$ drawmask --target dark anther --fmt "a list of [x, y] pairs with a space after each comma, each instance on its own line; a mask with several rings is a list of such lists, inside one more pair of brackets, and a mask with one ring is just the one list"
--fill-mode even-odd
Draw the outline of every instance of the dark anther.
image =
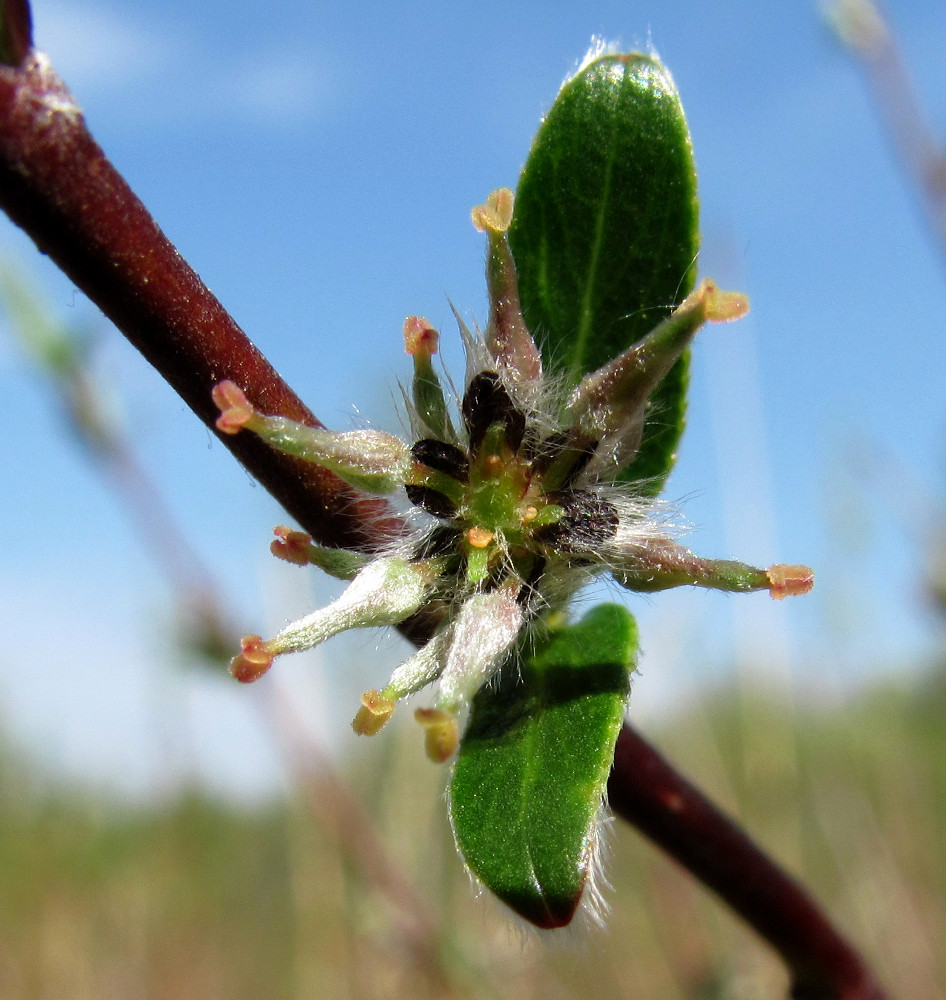
[[478, 448], [491, 425], [499, 423], [504, 426], [506, 443], [512, 451], [517, 451], [524, 435], [526, 423], [525, 415], [516, 407], [497, 374], [486, 371], [478, 374], [472, 379], [462, 401], [462, 414], [469, 438], [471, 453]]
[[558, 522], [538, 528], [534, 537], [541, 542], [563, 552], [578, 554], [592, 551], [615, 535], [619, 521], [617, 510], [611, 502], [583, 489], [546, 494], [552, 503], [564, 508], [564, 514]]
[[425, 439], [414, 444], [411, 450], [414, 458], [429, 468], [446, 474], [458, 481], [464, 483], [468, 481], [469, 475], [469, 460], [466, 454], [455, 446], [435, 439]]
[[436, 517], [449, 520], [455, 517], [457, 513], [457, 506], [451, 499], [441, 492], [426, 486], [409, 484], [405, 487], [408, 498], [412, 504], [421, 508]]

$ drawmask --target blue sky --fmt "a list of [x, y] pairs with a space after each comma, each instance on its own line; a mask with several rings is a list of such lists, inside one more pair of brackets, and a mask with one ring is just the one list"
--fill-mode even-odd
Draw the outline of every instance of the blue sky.
[[[36, 39], [77, 94], [94, 134], [176, 244], [255, 341], [326, 423], [340, 427], [365, 419], [396, 431], [392, 387], [408, 370], [399, 339], [404, 316], [423, 313], [442, 329], [445, 362], [462, 371], [447, 297], [470, 319], [485, 315], [482, 238], [469, 225], [469, 209], [497, 185], [513, 186], [540, 117], [595, 35], [629, 48], [654, 47], [674, 73], [690, 122], [699, 171], [704, 238], [701, 272], [750, 295], [753, 313], [739, 324], [705, 330], [695, 350], [690, 427], [667, 496], [682, 501], [697, 552], [758, 562], [808, 562], [819, 573], [815, 593], [792, 603], [679, 591], [637, 603], [645, 651], [631, 709], [644, 720], [740, 663], [755, 661], [776, 680], [792, 676], [797, 694], [840, 689], [878, 669], [899, 670], [933, 648], [936, 622], [923, 605], [920, 561], [930, 546], [917, 515], [925, 490], [945, 496], [946, 367], [943, 363], [944, 272], [908, 185], [890, 155], [861, 76], [810, 4], [649, 0], [637, 3], [341, 3], [168, 3], [151, 8], [125, 0], [36, 2]], [[5, 402], [4, 486], [0, 501], [0, 603], [5, 637], [0, 657], [0, 718], [14, 738], [71, 771], [135, 791], [195, 770], [232, 789], [267, 787], [277, 774], [276, 755], [257, 714], [272, 694], [167, 667], [169, 592], [113, 496], [64, 432], [47, 389], [0, 326], [0, 384]], [[98, 362], [114, 406], [193, 541], [219, 573], [246, 632], [270, 628], [330, 593], [325, 584], [268, 562], [268, 531], [282, 516], [165, 386], [9, 223], [2, 222], [0, 252], [31, 274], [58, 315], [100, 332]], [[397, 642], [367, 634], [285, 667], [285, 689], [343, 754], [356, 745], [345, 730], [357, 692], [382, 680], [376, 663], [397, 655]], [[899, 1], [888, 6], [931, 122], [946, 131], [946, 15], [940, 3]]]

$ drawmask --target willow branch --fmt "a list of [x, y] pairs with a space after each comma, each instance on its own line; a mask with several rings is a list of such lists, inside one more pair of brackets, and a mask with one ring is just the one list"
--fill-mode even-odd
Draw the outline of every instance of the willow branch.
[[[210, 391], [222, 379], [234, 380], [258, 409], [318, 426], [317, 419], [279, 376], [177, 252], [89, 134], [79, 107], [44, 57], [30, 48], [29, 10], [24, 0], [0, 0], [0, 93], [0, 206], [100, 309], [140, 351], [212, 431], [217, 414]], [[882, 1000], [880, 990], [870, 987], [861, 963], [819, 912], [757, 848], [630, 729], [624, 729], [610, 784], [611, 801], [621, 816], [637, 826], [731, 904], [779, 950], [796, 974], [796, 997], [817, 1000]], [[221, 441], [299, 523], [323, 544], [370, 550], [399, 531], [399, 522], [384, 504], [354, 494], [331, 474], [273, 451], [255, 435], [221, 436]], [[420, 639], [429, 627], [419, 620], [409, 632]], [[753, 887], [746, 888], [746, 872], [752, 873]]]

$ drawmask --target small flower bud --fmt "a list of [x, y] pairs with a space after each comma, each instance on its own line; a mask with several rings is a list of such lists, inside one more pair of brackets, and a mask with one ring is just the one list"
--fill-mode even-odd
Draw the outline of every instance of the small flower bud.
[[623, 539], [619, 536], [618, 543], [612, 550], [622, 549], [613, 574], [618, 583], [630, 590], [647, 593], [688, 585], [729, 592], [747, 592], [772, 589], [773, 583], [767, 571], [737, 561], [705, 559], [667, 538], [653, 538]]
[[257, 434], [277, 450], [328, 469], [355, 488], [374, 493], [391, 493], [404, 483], [411, 466], [410, 448], [394, 435], [371, 430], [333, 432], [321, 427], [312, 427], [281, 416], [269, 416], [257, 413], [235, 382], [223, 381], [213, 388], [212, 397], [222, 412], [217, 421], [218, 428], [225, 433], [234, 434], [245, 427]]
[[229, 671], [234, 678], [242, 683], [250, 683], [262, 677], [270, 668], [274, 659], [274, 653], [270, 651], [260, 636], [256, 635], [251, 635], [241, 638], [241, 652], [230, 661]]
[[358, 735], [371, 736], [377, 734], [387, 723], [395, 712], [396, 703], [384, 697], [377, 690], [369, 690], [362, 695], [362, 704], [352, 722], [352, 728]]
[[216, 385], [211, 391], [212, 399], [221, 412], [216, 422], [217, 429], [226, 434], [236, 434], [249, 422], [254, 415], [255, 411], [243, 391], [233, 382], [229, 380], [225, 380]]
[[451, 712], [438, 709], [426, 709], [420, 708], [415, 711], [415, 719], [425, 730], [425, 750], [429, 759], [435, 763], [444, 763], [454, 754], [459, 742], [459, 730], [456, 716]]

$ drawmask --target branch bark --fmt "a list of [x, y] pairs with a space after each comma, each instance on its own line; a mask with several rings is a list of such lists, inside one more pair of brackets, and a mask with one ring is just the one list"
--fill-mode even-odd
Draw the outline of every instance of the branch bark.
[[[318, 420], [279, 376], [177, 252], [89, 134], [79, 107], [44, 56], [30, 49], [29, 12], [23, 0], [0, 0], [0, 60], [17, 64], [0, 66], [0, 206], [105, 314], [159, 372], [212, 431], [217, 414], [210, 391], [221, 379], [233, 379], [262, 412], [282, 414], [318, 427]], [[712, 888], [782, 954], [794, 974], [793, 996], [800, 1000], [884, 1000], [859, 958], [802, 891], [629, 727], [620, 738], [609, 790], [614, 809]], [[333, 475], [275, 452], [254, 435], [242, 434], [219, 439], [304, 528], [323, 544], [369, 550], [399, 530], [399, 522], [384, 503], [354, 494]], [[418, 620], [407, 632], [420, 639], [429, 626]]]
[[[43, 55], [31, 49], [18, 67], [0, 67], [0, 206], [145, 356], [212, 432], [218, 412], [210, 397], [212, 387], [224, 378], [235, 381], [262, 412], [278, 413], [317, 427], [321, 423], [280, 377], [174, 247], [89, 134], [77, 103]], [[324, 544], [363, 549], [371, 547], [381, 536], [397, 531], [397, 520], [383, 516], [386, 506], [357, 494], [330, 473], [314, 465], [275, 453], [257, 435], [217, 435], [224, 444], [307, 531]]]

